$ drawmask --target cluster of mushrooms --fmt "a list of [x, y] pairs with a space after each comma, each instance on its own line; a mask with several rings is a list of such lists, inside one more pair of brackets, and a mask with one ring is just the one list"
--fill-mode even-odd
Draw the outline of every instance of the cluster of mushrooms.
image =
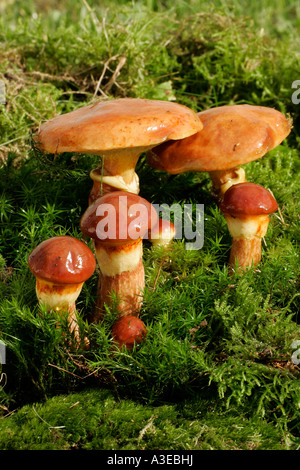
[[[93, 321], [98, 323], [117, 296], [118, 317], [112, 328], [112, 336], [117, 346], [131, 348], [135, 342], [140, 343], [147, 333], [145, 325], [139, 318], [145, 284], [143, 260], [143, 239], [148, 237], [154, 243], [170, 243], [175, 235], [174, 225], [159, 218], [152, 204], [139, 195], [139, 179], [135, 169], [140, 156], [145, 152], [147, 162], [152, 167], [174, 175], [184, 172], [208, 172], [212, 182], [214, 197], [226, 219], [232, 242], [229, 264], [231, 270], [244, 270], [259, 263], [261, 259], [261, 241], [267, 232], [270, 214], [277, 210], [278, 205], [270, 191], [257, 184], [248, 182], [242, 165], [260, 158], [283, 141], [291, 131], [291, 122], [280, 112], [271, 108], [248, 105], [232, 105], [216, 107], [202, 112], [196, 113], [187, 107], [173, 102], [128, 98], [122, 98], [96, 103], [56, 117], [42, 124], [36, 136], [36, 145], [43, 152], [59, 154], [67, 152], [99, 155], [99, 166], [91, 171], [90, 176], [93, 182], [93, 187], [87, 199], [87, 208], [80, 221], [80, 228], [85, 239], [93, 239], [93, 251], [85, 243], [70, 236], [57, 236], [44, 241], [33, 250], [29, 257], [29, 267], [36, 278], [36, 290], [38, 301], [51, 311], [67, 311], [69, 327], [80, 344], [88, 345], [88, 338], [81, 339], [76, 318], [76, 302], [84, 282], [92, 276], [98, 263], [99, 275]], [[113, 207], [116, 224], [113, 236], [107, 231], [108, 217], [107, 207]], [[143, 208], [138, 217], [135, 208]]]

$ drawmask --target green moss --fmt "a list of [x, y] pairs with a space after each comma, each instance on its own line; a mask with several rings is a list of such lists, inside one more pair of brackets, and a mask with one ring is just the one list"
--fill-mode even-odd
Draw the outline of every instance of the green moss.
[[[251, 3], [248, 17], [240, 10], [243, 3], [220, 6], [218, 2], [187, 2], [182, 5], [172, 2], [105, 2], [73, 3], [53, 0], [49, 5], [39, 2], [11, 2], [1, 20], [0, 79], [5, 82], [7, 105], [1, 104], [0, 183], [0, 337], [7, 347], [7, 363], [1, 367], [0, 381], [1, 419], [0, 448], [67, 449], [71, 448], [104, 449], [261, 449], [296, 448], [299, 443], [299, 366], [292, 362], [293, 342], [299, 340], [299, 107], [291, 102], [291, 82], [298, 78], [299, 9], [280, 0], [272, 7], [268, 0]], [[28, 253], [40, 242], [54, 235], [66, 234], [82, 238], [78, 222], [86, 207], [91, 184], [89, 173], [100, 158], [86, 155], [42, 155], [34, 147], [31, 136], [41, 122], [100, 98], [126, 96], [176, 100], [197, 110], [228, 103], [249, 103], [275, 107], [292, 115], [295, 127], [287, 140], [262, 159], [244, 166], [248, 180], [261, 184], [274, 192], [280, 211], [273, 215], [262, 248], [262, 264], [242, 277], [229, 275], [227, 263], [231, 242], [224, 217], [211, 198], [211, 182], [206, 173], [190, 173], [174, 176], [150, 169], [143, 155], [137, 166], [142, 196], [155, 203], [203, 203], [205, 208], [204, 247], [200, 250], [186, 250], [184, 240], [176, 240], [167, 251], [144, 244], [146, 286], [141, 316], [148, 329], [147, 340], [131, 352], [112, 352], [111, 326], [117, 314], [114, 306], [108, 311], [104, 322], [96, 325], [89, 322], [95, 295], [98, 272], [86, 282], [77, 303], [80, 327], [90, 339], [90, 350], [74, 350], [64, 321], [61, 330], [56, 328], [57, 318], [39, 311], [35, 294], [35, 281], [27, 266]], [[272, 13], [262, 31], [261, 9]]]
[[118, 401], [109, 391], [89, 390], [77, 394], [65, 395], [53, 398], [43, 405], [37, 404], [26, 406], [10, 417], [0, 422], [0, 447], [4, 450], [118, 450], [209, 450], [213, 449], [226, 450], [285, 450], [287, 445], [281, 441], [280, 432], [269, 424], [256, 418], [250, 419], [224, 410], [215, 415], [214, 404], [201, 400], [184, 402], [179, 405], [164, 405], [154, 408], [127, 400]]

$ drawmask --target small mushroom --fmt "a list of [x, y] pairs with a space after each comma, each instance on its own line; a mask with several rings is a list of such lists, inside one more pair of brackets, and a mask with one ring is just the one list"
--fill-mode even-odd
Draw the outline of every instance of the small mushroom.
[[106, 101], [99, 101], [94, 104], [82, 107], [72, 112], [57, 116], [41, 125], [35, 139], [37, 147], [42, 151], [54, 154], [69, 152], [92, 154], [101, 156], [102, 160], [98, 167], [90, 172], [90, 176], [93, 181], [93, 187], [90, 194], [89, 203], [111, 191], [121, 190], [139, 194], [139, 179], [134, 169], [141, 154], [154, 146], [171, 139], [176, 140], [189, 136], [202, 129], [203, 125], [196, 113], [185, 106], [173, 102], [154, 100], [127, 98]]
[[134, 346], [134, 344], [140, 344], [145, 338], [147, 334], [147, 330], [142, 320], [135, 316], [129, 315], [120, 318], [113, 324], [112, 331], [112, 336], [119, 348], [125, 347], [127, 349], [131, 350]]
[[119, 302], [117, 307], [120, 316], [129, 315], [138, 315], [143, 301], [142, 292], [145, 285], [145, 275], [142, 257], [143, 253], [143, 238], [151, 225], [156, 223], [158, 217], [154, 207], [143, 198], [135, 194], [122, 191], [114, 191], [97, 199], [90, 205], [81, 218], [80, 226], [83, 234], [94, 239], [95, 251], [100, 271], [96, 308], [94, 321], [99, 321], [102, 317], [106, 305], [112, 305], [112, 292], [117, 295]]
[[224, 193], [231, 185], [246, 182], [245, 171], [239, 166], [263, 157], [269, 151], [277, 146], [287, 137], [291, 130], [291, 122], [280, 112], [272, 108], [249, 105], [228, 105], [213, 108], [197, 113], [203, 125], [203, 129], [199, 132], [181, 140], [163, 143], [147, 152], [147, 162], [154, 168], [166, 171], [171, 174], [177, 174], [189, 171], [209, 172], [213, 185], [213, 194], [219, 202], [222, 198]]
[[153, 246], [168, 246], [176, 235], [176, 229], [174, 224], [170, 221], [165, 219], [159, 218], [158, 222], [155, 224], [154, 228], [150, 231], [149, 236], [149, 240], [152, 242]]
[[276, 211], [278, 207], [276, 200], [268, 190], [257, 184], [244, 182], [232, 186], [227, 190], [221, 203], [220, 208], [226, 219], [229, 231], [232, 237], [232, 244], [229, 261], [229, 265], [233, 271], [237, 265], [243, 270], [248, 267], [255, 266], [261, 261], [261, 241], [267, 231], [270, 219], [268, 215]]
[[79, 330], [76, 318], [76, 301], [82, 289], [84, 282], [91, 277], [94, 272], [96, 265], [95, 257], [87, 245], [78, 239], [68, 236], [57, 236], [45, 240], [36, 247], [29, 256], [28, 263], [30, 269], [36, 279], [36, 293], [38, 300], [41, 305], [45, 305], [47, 311], [68, 312], [68, 321], [70, 330], [74, 335], [77, 342], [80, 343]]

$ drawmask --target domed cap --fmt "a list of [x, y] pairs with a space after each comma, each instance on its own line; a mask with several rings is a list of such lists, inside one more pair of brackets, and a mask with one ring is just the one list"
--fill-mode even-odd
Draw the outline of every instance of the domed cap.
[[173, 174], [189, 171], [208, 171], [227, 170], [260, 158], [283, 141], [291, 131], [291, 123], [282, 113], [272, 108], [248, 105], [229, 105], [214, 108], [198, 113], [199, 117], [203, 124], [203, 130], [191, 136], [176, 142], [170, 141], [153, 148], [147, 155], [147, 162], [154, 168]]
[[117, 320], [114, 324], [112, 328], [112, 334], [113, 338], [120, 347], [124, 346], [129, 349], [132, 349], [135, 343], [139, 344], [144, 340], [147, 334], [147, 329], [145, 325], [142, 320], [135, 316], [130, 315], [126, 315]]
[[94, 104], [82, 107], [72, 112], [57, 116], [41, 125], [36, 138], [36, 145], [43, 151], [56, 154], [66, 152], [98, 153], [104, 151], [137, 147], [149, 148], [170, 139], [180, 139], [191, 135], [202, 129], [203, 126], [197, 114], [187, 107], [173, 102], [154, 100], [127, 98], [122, 98], [108, 101], [100, 101]]
[[90, 205], [81, 218], [80, 227], [83, 234], [103, 243], [112, 244], [118, 244], [133, 241], [144, 237], [150, 227], [156, 223], [158, 218], [155, 208], [145, 199], [135, 194], [123, 191], [117, 191], [107, 194], [97, 199]]
[[175, 237], [176, 233], [176, 228], [174, 224], [170, 221], [162, 218], [160, 218], [149, 234], [149, 238], [150, 238], [152, 242], [157, 243], [166, 242], [170, 241]]
[[232, 186], [225, 192], [224, 197], [220, 205], [221, 211], [226, 214], [227, 213], [234, 216], [259, 215], [269, 214], [274, 212], [278, 209], [278, 205], [275, 199], [268, 190], [257, 184], [244, 182], [246, 183], [240, 183]]
[[89, 278], [94, 272], [96, 265], [95, 257], [89, 247], [79, 240], [69, 236], [57, 236], [44, 241], [35, 248], [31, 253], [28, 260], [28, 264], [30, 269], [35, 276], [46, 281], [61, 284], [75, 284], [83, 282]]

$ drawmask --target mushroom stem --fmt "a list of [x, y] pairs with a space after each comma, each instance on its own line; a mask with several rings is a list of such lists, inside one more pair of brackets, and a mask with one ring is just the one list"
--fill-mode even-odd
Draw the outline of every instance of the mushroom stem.
[[68, 312], [68, 323], [70, 332], [74, 334], [75, 341], [79, 344], [81, 340], [79, 333], [79, 329], [76, 316], [76, 301], [82, 289], [83, 283], [73, 284], [63, 284], [53, 283], [36, 277], [36, 294], [40, 305], [45, 305], [47, 311], [63, 312], [64, 311]]
[[257, 265], [261, 260], [261, 240], [266, 234], [270, 220], [268, 214], [275, 212], [278, 208], [278, 204], [270, 191], [257, 184], [245, 182], [231, 186], [225, 193], [223, 198], [220, 204], [220, 208], [223, 213], [227, 223], [228, 229], [232, 237], [232, 245], [229, 262], [232, 272], [237, 265], [242, 271], [249, 267]]
[[125, 182], [125, 178], [121, 175], [110, 175], [99, 166], [99, 167], [95, 169], [90, 172], [90, 177], [93, 181], [93, 186], [89, 196], [89, 204], [90, 204], [103, 195], [104, 195], [113, 191], [119, 191], [121, 190], [137, 194], [139, 193], [139, 180], [138, 176], [134, 170], [130, 180], [127, 179], [127, 182]]
[[100, 280], [99, 280], [96, 306], [95, 321], [99, 321], [102, 316], [104, 304], [109, 306], [112, 302], [111, 294], [115, 293], [119, 301], [117, 308], [119, 312], [119, 316], [133, 315], [137, 316], [141, 308], [142, 302], [142, 291], [145, 285], [144, 270], [142, 259], [143, 248], [142, 239], [139, 239], [132, 242], [119, 245], [105, 246], [100, 242], [95, 241], [95, 251], [100, 270]]
[[261, 239], [257, 237], [248, 239], [244, 238], [233, 238], [232, 243], [229, 260], [229, 265], [232, 269], [238, 264], [240, 268], [244, 269], [250, 266], [256, 266], [261, 260]]
[[90, 176], [93, 181], [93, 186], [89, 198], [89, 205], [98, 198], [112, 191], [125, 191], [137, 194], [139, 193], [139, 179], [135, 169], [137, 163], [142, 152], [149, 149], [144, 147], [144, 148], [137, 147], [135, 148], [123, 149], [103, 152], [98, 154], [102, 157], [102, 163], [95, 169], [90, 172]]
[[137, 147], [134, 148], [106, 151], [103, 158], [103, 175], [114, 176], [119, 176], [123, 179], [126, 184], [131, 184], [133, 177], [135, 173], [135, 168], [143, 149]]
[[213, 184], [213, 194], [216, 199], [220, 201], [223, 197], [225, 193], [232, 185], [241, 183], [246, 182], [246, 177], [244, 169], [240, 167], [236, 167], [228, 170], [223, 170], [213, 171], [209, 172], [209, 174]]
[[131, 314], [138, 315], [142, 302], [142, 293], [145, 283], [144, 269], [142, 260], [143, 250], [143, 238], [149, 230], [149, 226], [155, 225], [158, 217], [155, 208], [146, 200], [135, 194], [122, 191], [114, 191], [103, 196], [94, 201], [87, 209], [81, 218], [80, 227], [83, 234], [94, 239], [95, 252], [101, 274], [98, 284], [98, 297], [96, 304], [95, 321], [100, 321], [104, 310], [104, 304], [112, 305], [112, 293], [117, 294], [119, 302], [117, 308], [120, 316]]
[[232, 245], [229, 260], [229, 265], [233, 270], [238, 263], [239, 268], [244, 269], [248, 267], [255, 266], [261, 261], [261, 241], [267, 231], [270, 218], [266, 215], [262, 215], [239, 217], [234, 217], [228, 214], [224, 214], [227, 222], [228, 229], [232, 237]]
[[[68, 313], [68, 322], [70, 330], [74, 335], [77, 345], [81, 344], [78, 325], [76, 317], [76, 301], [82, 289], [84, 282], [93, 274], [96, 264], [95, 258], [91, 250], [82, 242], [74, 237], [66, 236], [57, 236], [46, 240], [39, 244], [30, 254], [28, 260], [28, 265], [36, 280], [36, 294], [40, 305], [45, 305], [47, 311], [65, 312]], [[88, 345], [88, 340], [84, 338], [85, 347]]]

